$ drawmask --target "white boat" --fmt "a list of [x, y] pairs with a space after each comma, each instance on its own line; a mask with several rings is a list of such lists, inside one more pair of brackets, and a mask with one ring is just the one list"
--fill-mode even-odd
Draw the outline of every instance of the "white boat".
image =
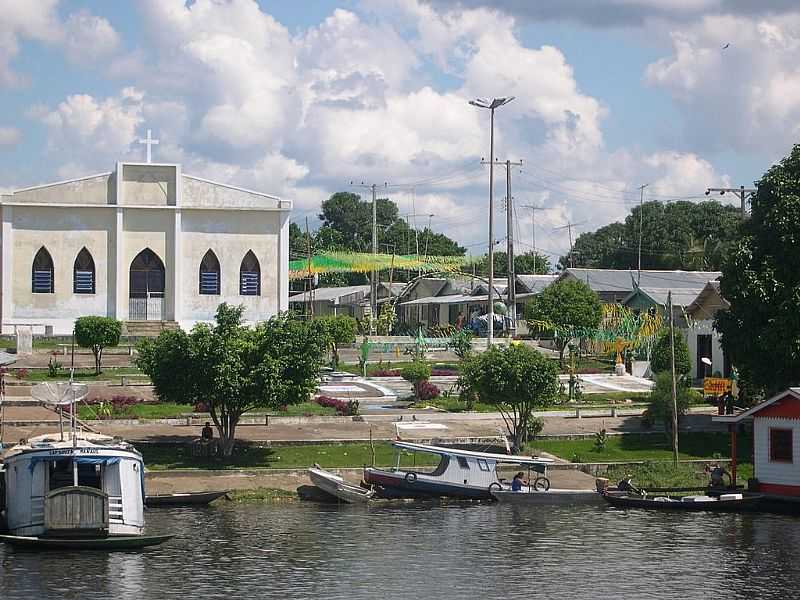
[[83, 433], [73, 438], [73, 431], [35, 437], [7, 449], [1, 456], [3, 497], [1, 502], [7, 529], [12, 536], [31, 537], [96, 538], [142, 536], [144, 532], [144, 467], [141, 454], [128, 443], [104, 435]]
[[329, 494], [347, 503], [366, 503], [374, 496], [375, 492], [371, 489], [366, 489], [350, 483], [346, 481], [340, 476], [316, 465], [308, 470], [311, 481], [318, 487]]
[[524, 488], [522, 491], [498, 490], [492, 490], [492, 495], [499, 503], [518, 505], [564, 505], [587, 504], [602, 504], [603, 500], [600, 494], [595, 490], [579, 490], [551, 488], [546, 491]]
[[[529, 478], [537, 489], [548, 489], [550, 485], [546, 475], [547, 466], [554, 461], [550, 458], [496, 454], [405, 442], [395, 441], [392, 445], [398, 450], [395, 468], [390, 469], [365, 468], [364, 473], [364, 482], [378, 487], [378, 495], [389, 498], [427, 498], [444, 496], [464, 499], [491, 500], [493, 490], [511, 489], [509, 485], [499, 478], [497, 468], [501, 465], [519, 465], [529, 471]], [[401, 451], [439, 455], [439, 464], [433, 469], [400, 469]], [[539, 477], [531, 477], [531, 472], [541, 473]]]

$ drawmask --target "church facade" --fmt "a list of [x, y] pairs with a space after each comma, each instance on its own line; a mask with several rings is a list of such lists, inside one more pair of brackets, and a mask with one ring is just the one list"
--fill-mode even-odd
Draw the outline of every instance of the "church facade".
[[24, 189], [0, 196], [0, 277], [3, 283], [0, 316], [4, 333], [12, 332], [15, 325], [37, 325], [56, 334], [70, 334], [76, 317], [90, 315], [112, 316], [126, 323], [130, 334], [144, 324], [176, 324], [187, 329], [200, 321], [211, 321], [219, 303], [244, 304], [246, 321], [253, 323], [288, 309], [289, 216], [293, 204], [288, 200], [183, 174], [180, 165], [118, 162], [113, 172]]

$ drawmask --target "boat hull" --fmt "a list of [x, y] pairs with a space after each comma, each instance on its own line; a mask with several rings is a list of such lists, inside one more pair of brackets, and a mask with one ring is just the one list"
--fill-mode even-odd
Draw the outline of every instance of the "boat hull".
[[102, 538], [54, 538], [26, 536], [0, 535], [0, 541], [22, 548], [39, 549], [112, 550], [124, 550], [137, 549], [162, 544], [174, 536], [171, 535], [149, 536], [113, 536]]
[[490, 500], [494, 498], [487, 488], [466, 485], [449, 482], [419, 474], [411, 481], [406, 477], [409, 473], [384, 471], [377, 469], [369, 469], [365, 470], [365, 482], [378, 487], [378, 494], [384, 498], [437, 498], [443, 496], [462, 499], [479, 500]]
[[154, 495], [146, 496], [145, 505], [150, 508], [166, 506], [190, 506], [205, 505], [226, 495], [230, 490], [223, 491], [203, 492], [195, 492], [160, 495]]
[[514, 492], [506, 490], [498, 490], [492, 491], [492, 495], [499, 503], [523, 506], [530, 505], [565, 505], [588, 504], [602, 504], [603, 500], [598, 492], [594, 490], [579, 490], [551, 489], [547, 491]]
[[636, 497], [610, 492], [601, 496], [609, 504], [618, 508], [630, 508], [656, 510], [663, 510], [693, 512], [703, 511], [724, 512], [744, 512], [757, 509], [762, 498], [762, 495], [751, 495], [735, 500], [720, 500], [688, 502], [678, 500], [674, 501], [666, 501], [647, 498]]
[[366, 503], [374, 496], [374, 492], [349, 483], [339, 476], [323, 469], [317, 468], [312, 468], [308, 470], [311, 481], [316, 486], [337, 499], [347, 503]]

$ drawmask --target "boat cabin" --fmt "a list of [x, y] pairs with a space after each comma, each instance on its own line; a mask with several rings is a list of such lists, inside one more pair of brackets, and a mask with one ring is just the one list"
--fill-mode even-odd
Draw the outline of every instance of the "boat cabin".
[[800, 388], [790, 388], [737, 415], [712, 417], [715, 422], [728, 423], [731, 435], [732, 476], [735, 480], [736, 458], [736, 430], [740, 423], [752, 421], [753, 427], [754, 476], [758, 481], [758, 491], [779, 496], [800, 496]]
[[63, 439], [59, 434], [37, 437], [8, 449], [2, 456], [5, 518], [7, 528], [12, 535], [23, 536], [76, 537], [93, 537], [142, 535], [144, 526], [144, 468], [141, 455], [131, 445], [102, 435], [82, 434], [80, 439], [73, 440], [71, 434], [64, 433]]
[[[397, 450], [397, 462], [392, 470], [365, 468], [364, 479], [366, 483], [381, 486], [386, 494], [394, 490], [398, 495], [427, 496], [450, 496], [474, 498], [491, 498], [491, 490], [504, 488], [497, 473], [498, 466], [502, 464], [517, 465], [544, 474], [548, 463], [553, 463], [552, 459], [545, 458], [508, 455], [480, 452], [399, 441], [394, 441], [393, 445]], [[412, 452], [438, 455], [439, 463], [432, 471], [401, 468], [400, 463], [401, 455], [403, 450]]]

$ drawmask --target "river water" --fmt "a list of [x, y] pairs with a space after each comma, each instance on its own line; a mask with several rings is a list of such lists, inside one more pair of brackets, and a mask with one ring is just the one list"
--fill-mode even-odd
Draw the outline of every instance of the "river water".
[[175, 532], [176, 537], [159, 548], [138, 552], [29, 552], [0, 545], [0, 600], [107, 599], [115, 600], [297, 598], [353, 599], [560, 598], [795, 598], [800, 597], [800, 518], [766, 515], [685, 514], [619, 510], [608, 507], [558, 507], [524, 508], [495, 505], [411, 505], [367, 507], [291, 503], [271, 505], [226, 504], [202, 509], [162, 509], [147, 511], [149, 533]]

